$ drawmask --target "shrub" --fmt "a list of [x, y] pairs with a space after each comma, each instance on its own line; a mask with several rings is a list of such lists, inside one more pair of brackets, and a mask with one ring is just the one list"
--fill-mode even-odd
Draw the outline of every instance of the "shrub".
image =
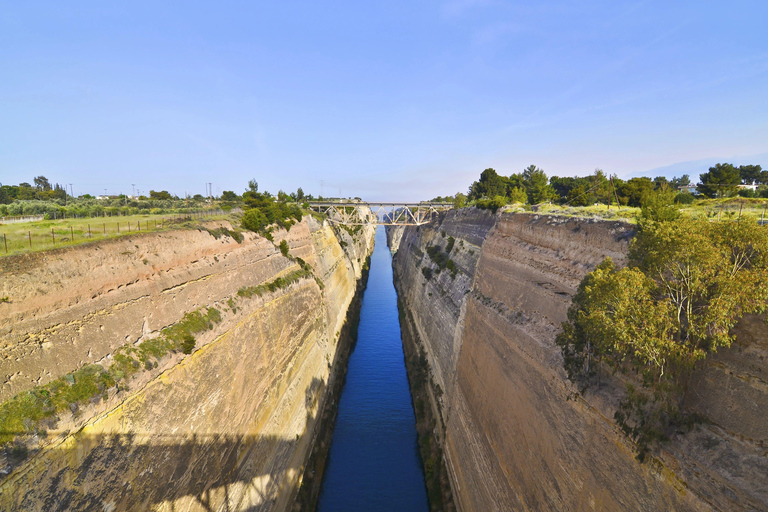
[[195, 346], [196, 341], [194, 337], [190, 334], [184, 334], [181, 345], [182, 352], [185, 354], [191, 354], [191, 353]]
[[495, 213], [499, 209], [507, 204], [507, 198], [502, 196], [496, 196], [492, 199], [482, 199], [477, 201], [475, 205], [477, 208], [484, 209], [490, 209]]
[[[763, 313], [768, 304], [768, 230], [749, 217], [736, 221], [712, 222], [684, 217], [668, 222], [641, 219], [639, 232], [630, 246], [630, 266], [618, 270], [608, 258], [582, 280], [568, 313], [568, 318], [556, 340], [562, 351], [568, 376], [582, 391], [592, 384], [603, 368], [628, 375], [627, 395], [615, 415], [618, 426], [638, 443], [638, 458], [642, 460], [651, 442], [663, 439], [665, 430], [686, 420], [680, 405], [695, 364], [720, 347], [729, 347], [733, 340], [732, 326], [746, 313]], [[657, 211], [668, 214], [664, 203]]]
[[450, 236], [448, 238], [448, 242], [446, 246], [445, 251], [446, 253], [450, 254], [455, 244], [455, 240], [454, 237]]
[[279, 248], [283, 256], [288, 257], [289, 253], [289, 247], [287, 242], [284, 238], [279, 244]]
[[259, 233], [263, 231], [268, 224], [267, 218], [265, 216], [260, 210], [255, 208], [247, 211], [242, 217], [241, 224], [244, 229]]

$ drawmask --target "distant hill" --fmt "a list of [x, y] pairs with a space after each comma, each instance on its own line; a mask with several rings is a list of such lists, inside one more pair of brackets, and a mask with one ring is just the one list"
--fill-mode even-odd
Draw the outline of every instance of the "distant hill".
[[715, 157], [692, 161], [680, 162], [640, 172], [636, 172], [627, 176], [627, 179], [634, 177], [645, 176], [651, 177], [662, 176], [669, 178], [685, 174], [689, 175], [692, 182], [698, 182], [700, 174], [708, 171], [709, 167], [713, 166], [718, 163], [731, 163], [737, 166], [742, 165], [750, 165], [754, 164], [761, 165], [764, 169], [768, 168], [768, 152], [759, 154], [747, 156]]

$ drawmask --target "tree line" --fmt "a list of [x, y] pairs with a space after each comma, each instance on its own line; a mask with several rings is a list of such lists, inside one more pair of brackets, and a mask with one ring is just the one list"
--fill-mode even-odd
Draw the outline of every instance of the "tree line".
[[[517, 203], [534, 205], [548, 202], [572, 206], [586, 206], [597, 204], [641, 207], [654, 193], [662, 191], [674, 193], [674, 202], [681, 204], [691, 204], [696, 196], [690, 192], [692, 188], [703, 197], [709, 198], [738, 196], [747, 197], [768, 197], [768, 171], [762, 169], [760, 165], [743, 165], [738, 167], [728, 163], [718, 163], [700, 176], [700, 184], [694, 185], [687, 174], [669, 179], [665, 177], [636, 177], [625, 180], [609, 175], [597, 168], [592, 175], [579, 177], [548, 177], [545, 171], [532, 164], [521, 172], [505, 176], [490, 168], [484, 170], [477, 181], [472, 182], [466, 195], [459, 192], [455, 196], [436, 197], [431, 201], [449, 201], [460, 207], [468, 203], [481, 207], [496, 209], [506, 204]], [[738, 186], [757, 184], [754, 190]]]

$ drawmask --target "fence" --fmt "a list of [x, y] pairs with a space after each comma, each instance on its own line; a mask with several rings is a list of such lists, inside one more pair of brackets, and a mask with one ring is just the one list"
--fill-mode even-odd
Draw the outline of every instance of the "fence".
[[224, 215], [224, 210], [198, 210], [177, 214], [166, 214], [149, 218], [145, 215], [141, 216], [75, 219], [71, 218], [65, 221], [47, 222], [42, 225], [32, 225], [14, 229], [10, 225], [3, 228], [0, 250], [5, 254], [48, 249], [61, 246], [72, 245], [98, 238], [102, 239], [130, 234], [137, 234], [170, 228], [179, 223], [197, 219], [202, 220]]

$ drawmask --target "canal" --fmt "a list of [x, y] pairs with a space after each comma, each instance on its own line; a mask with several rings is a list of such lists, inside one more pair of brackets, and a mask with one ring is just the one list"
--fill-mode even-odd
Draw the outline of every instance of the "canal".
[[387, 247], [384, 227], [378, 226], [376, 234], [375, 248], [372, 255], [368, 283], [363, 299], [356, 347], [350, 357], [346, 381], [341, 394], [335, 427], [318, 505], [319, 512], [428, 511], [428, 504], [422, 468], [418, 450], [415, 420], [406, 373], [398, 319], [397, 298], [392, 279], [391, 255]]

